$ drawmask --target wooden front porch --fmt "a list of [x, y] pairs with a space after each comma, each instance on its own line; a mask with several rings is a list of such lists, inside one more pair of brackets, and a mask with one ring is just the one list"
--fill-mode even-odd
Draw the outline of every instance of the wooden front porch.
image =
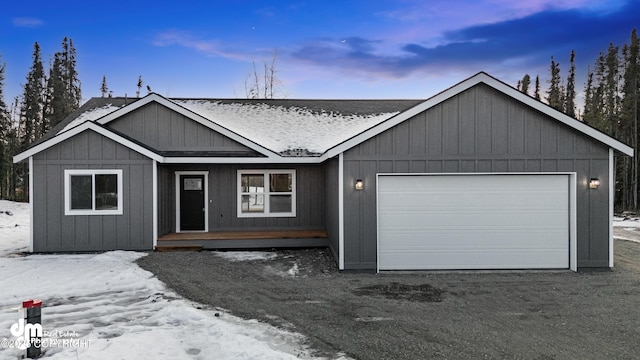
[[278, 231], [271, 230], [267, 231], [234, 231], [212, 232], [192, 232], [170, 233], [159, 237], [157, 243], [155, 250], [160, 251], [198, 251], [204, 249], [247, 249], [270, 248], [278, 247], [282, 248], [291, 247], [324, 247], [328, 246], [328, 234], [323, 230], [286, 230]]

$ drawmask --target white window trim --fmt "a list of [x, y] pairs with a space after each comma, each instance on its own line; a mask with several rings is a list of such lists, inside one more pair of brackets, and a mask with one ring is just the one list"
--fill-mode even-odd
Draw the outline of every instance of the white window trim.
[[[123, 170], [119, 169], [68, 169], [64, 171], [64, 187], [65, 215], [123, 215]], [[95, 194], [93, 190], [95, 186], [95, 175], [100, 175], [103, 174], [113, 174], [117, 175], [118, 209], [114, 210], [95, 210]], [[75, 210], [71, 209], [71, 175], [83, 175], [92, 176], [92, 206], [94, 210], [88, 210], [84, 209], [80, 210]]]
[[[296, 217], [296, 170], [290, 169], [270, 169], [266, 170], [262, 169], [237, 170], [237, 218], [247, 218], [292, 217]], [[264, 182], [265, 188], [265, 193], [258, 193], [264, 195], [264, 213], [242, 213], [242, 205], [241, 176], [247, 174], [262, 174], [265, 178]], [[270, 189], [269, 178], [270, 174], [291, 174], [292, 178], [292, 188], [290, 193], [292, 201], [292, 211], [289, 213], [271, 213], [269, 207], [269, 199], [271, 195]], [[272, 193], [275, 195], [283, 194], [281, 195], [290, 194], [289, 193]]]

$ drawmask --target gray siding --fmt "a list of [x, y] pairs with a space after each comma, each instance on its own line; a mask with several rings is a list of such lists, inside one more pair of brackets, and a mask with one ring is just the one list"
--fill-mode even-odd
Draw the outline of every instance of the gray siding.
[[107, 124], [107, 126], [155, 149], [161, 151], [203, 151], [212, 152], [237, 151], [255, 153], [254, 151], [239, 143], [214, 131], [203, 125], [157, 103], [150, 103]]
[[[350, 269], [376, 269], [376, 173], [447, 173], [470, 172], [577, 172], [577, 215], [578, 267], [607, 267], [609, 230], [608, 219], [608, 147], [484, 85], [478, 85], [417, 115], [393, 128], [349, 150], [344, 153], [345, 251], [345, 268]], [[597, 177], [603, 182], [598, 190], [589, 190], [586, 184], [591, 177]], [[353, 190], [354, 181], [359, 178], [364, 179], [365, 187], [361, 192]]]
[[339, 187], [339, 162], [337, 158], [333, 158], [324, 163], [325, 189], [325, 199], [326, 203], [325, 207], [326, 215], [325, 213], [326, 230], [329, 237], [329, 246], [337, 262], [339, 258], [339, 195], [338, 191]]
[[[151, 250], [153, 245], [152, 194], [152, 160], [90, 130], [88, 130], [34, 156], [33, 211], [34, 252], [77, 251], [96, 251], [120, 249], [129, 250]], [[123, 215], [64, 215], [64, 169], [123, 169]]]
[[[206, 164], [208, 165], [161, 166], [160, 174], [164, 174], [159, 186], [161, 193], [170, 194], [169, 196], [161, 195], [160, 206], [167, 208], [159, 211], [159, 235], [167, 230], [167, 224], [171, 225], [171, 232], [175, 232], [175, 171], [209, 171], [209, 200], [209, 231], [260, 230], [312, 230], [325, 229], [325, 179], [322, 165], [287, 165], [279, 166], [257, 165], [234, 165]], [[289, 169], [296, 169], [296, 217], [237, 218], [237, 169], [272, 169], [274, 168]]]
[[176, 212], [175, 203], [175, 187], [174, 172], [169, 167], [163, 166], [158, 166], [158, 236], [162, 236], [174, 232], [176, 228], [175, 219]]

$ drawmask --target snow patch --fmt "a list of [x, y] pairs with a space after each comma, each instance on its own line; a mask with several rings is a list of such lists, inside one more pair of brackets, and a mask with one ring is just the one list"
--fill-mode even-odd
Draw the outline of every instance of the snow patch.
[[29, 228], [30, 220], [28, 203], [23, 203], [0, 200], [0, 257], [6, 256], [10, 254], [22, 253], [28, 251], [29, 239]]
[[634, 228], [640, 228], [640, 223], [639, 218], [614, 216], [613, 219], [613, 227]]
[[277, 254], [272, 252], [250, 251], [219, 251], [213, 253], [223, 258], [230, 261], [243, 261], [266, 260], [270, 260], [276, 258]]
[[57, 133], [57, 135], [68, 130], [77, 126], [87, 121], [94, 121], [115, 111], [121, 108], [110, 104], [104, 105], [106, 106], [96, 108], [86, 111], [81, 114], [75, 119], [65, 126], [62, 130]]

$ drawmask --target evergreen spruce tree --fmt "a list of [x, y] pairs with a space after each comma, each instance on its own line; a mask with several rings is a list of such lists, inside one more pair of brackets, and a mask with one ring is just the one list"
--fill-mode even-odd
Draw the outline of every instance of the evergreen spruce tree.
[[36, 131], [42, 124], [43, 101], [45, 92], [45, 75], [41, 57], [39, 43], [34, 43], [33, 62], [27, 77], [27, 81], [24, 86], [24, 90], [20, 107], [20, 141], [21, 149], [25, 149], [37, 139]]
[[101, 95], [103, 98], [108, 96], [109, 92], [109, 90], [107, 84], [106, 75], [103, 75], [103, 77], [100, 88], [101, 94]]
[[572, 50], [570, 57], [570, 68], [569, 73], [567, 79], [565, 98], [564, 102], [565, 106], [564, 112], [569, 116], [574, 117], [576, 116], [575, 109], [575, 99], [576, 95], [575, 88], [575, 50]]
[[540, 76], [536, 75], [535, 87], [534, 94], [534, 98], [537, 100], [541, 100], [540, 91], [540, 82], [539, 77]]
[[48, 121], [44, 130], [45, 132], [51, 127], [56, 125], [72, 112], [79, 108], [81, 100], [81, 87], [77, 71], [75, 70], [76, 64], [75, 56], [76, 52], [71, 39], [64, 37], [62, 44], [62, 51], [55, 53], [49, 76], [48, 84], [48, 106], [47, 119]]
[[6, 64], [0, 61], [0, 198], [6, 198], [8, 186], [7, 180], [10, 176], [11, 162], [11, 153], [9, 147], [10, 140], [9, 137], [11, 125], [9, 110], [4, 100], [4, 85]]
[[[24, 90], [20, 107], [19, 120], [19, 129], [20, 133], [19, 144], [19, 149], [24, 150], [34, 142], [37, 138], [37, 130], [43, 126], [43, 120], [44, 98], [46, 87], [45, 83], [46, 81], [41, 57], [39, 43], [34, 43], [33, 62], [27, 77], [27, 82], [24, 86]], [[22, 190], [18, 200], [28, 200], [29, 196], [28, 190], [29, 188], [27, 168], [23, 163], [18, 166], [14, 167], [15, 186], [19, 186]]]
[[523, 78], [520, 82], [520, 88], [519, 90], [523, 93], [528, 95], [529, 88], [531, 81], [529, 74], [525, 74]]
[[593, 124], [593, 116], [592, 114], [594, 110], [593, 107], [593, 73], [589, 65], [587, 72], [587, 81], [584, 88], [585, 98], [582, 120], [583, 121], [588, 124]]
[[[623, 51], [624, 69], [620, 121], [624, 128], [624, 132], [625, 136], [621, 139], [627, 143], [632, 145], [637, 152], [638, 146], [638, 126], [640, 94], [640, 46], [637, 33], [637, 29], [633, 29], [631, 35], [630, 44], [625, 46]], [[626, 156], [623, 160], [623, 168], [629, 168], [629, 180], [628, 185], [630, 189], [628, 192], [630, 195], [622, 199], [624, 209], [638, 209], [638, 162], [637, 157], [631, 159]]]
[[551, 77], [549, 81], [549, 89], [547, 92], [547, 103], [553, 108], [560, 111], [564, 111], [564, 105], [562, 101], [561, 84], [561, 79], [560, 72], [559, 63], [556, 63], [553, 57], [551, 57], [551, 61], [550, 70]]
[[137, 82], [137, 86], [136, 97], [139, 98], [140, 96], [140, 92], [143, 85], [143, 81], [141, 76], [140, 74]]

